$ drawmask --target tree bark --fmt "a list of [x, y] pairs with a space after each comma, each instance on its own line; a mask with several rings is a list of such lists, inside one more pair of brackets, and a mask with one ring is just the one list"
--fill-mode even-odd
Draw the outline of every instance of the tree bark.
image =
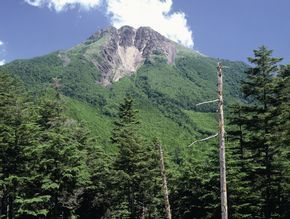
[[171, 214], [171, 210], [170, 205], [168, 194], [169, 194], [167, 184], [167, 180], [165, 170], [164, 159], [162, 147], [160, 143], [156, 143], [158, 144], [160, 159], [160, 169], [162, 180], [162, 185], [164, 200], [165, 211], [166, 215], [166, 219], [170, 219], [172, 218]]
[[222, 67], [221, 63], [218, 63], [217, 71], [218, 77], [218, 102], [219, 122], [219, 151], [220, 171], [220, 182], [221, 202], [221, 218], [224, 219], [228, 219], [227, 197], [226, 176], [226, 171], [225, 150], [225, 140], [224, 136], [225, 134], [224, 127], [224, 123], [223, 102], [223, 86], [222, 71]]

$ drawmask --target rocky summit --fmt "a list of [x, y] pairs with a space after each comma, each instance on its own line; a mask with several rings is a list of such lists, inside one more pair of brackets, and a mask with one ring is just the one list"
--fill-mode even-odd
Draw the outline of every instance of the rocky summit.
[[176, 44], [163, 36], [159, 33], [148, 27], [142, 27], [135, 29], [129, 26], [124, 26], [118, 29], [111, 27], [107, 29], [98, 31], [90, 37], [84, 44], [92, 44], [103, 40], [105, 41], [98, 50], [92, 51], [89, 50], [83, 55], [99, 69], [102, 75], [99, 82], [100, 83], [105, 86], [117, 81], [126, 75], [133, 75], [143, 63], [147, 59], [154, 54], [159, 55], [161, 54], [166, 56], [168, 65], [174, 63], [176, 52]]

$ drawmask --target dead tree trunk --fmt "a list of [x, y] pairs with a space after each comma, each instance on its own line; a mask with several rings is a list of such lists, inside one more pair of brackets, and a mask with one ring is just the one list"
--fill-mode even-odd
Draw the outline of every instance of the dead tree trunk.
[[224, 127], [224, 123], [223, 102], [223, 88], [222, 71], [222, 67], [221, 63], [218, 63], [217, 71], [218, 77], [218, 103], [219, 123], [219, 151], [220, 171], [220, 182], [221, 202], [221, 213], [222, 219], [228, 219], [227, 196], [226, 177], [225, 151], [225, 140], [224, 136], [225, 134]]
[[160, 161], [160, 169], [162, 180], [162, 187], [164, 199], [164, 203], [166, 216], [166, 219], [170, 219], [172, 218], [171, 213], [171, 211], [168, 194], [167, 180], [165, 170], [164, 159], [162, 147], [160, 143], [158, 142], [157, 144], [159, 149]]
[[146, 211], [147, 211], [146, 207], [143, 206], [142, 209], [142, 213], [140, 219], [145, 219]]

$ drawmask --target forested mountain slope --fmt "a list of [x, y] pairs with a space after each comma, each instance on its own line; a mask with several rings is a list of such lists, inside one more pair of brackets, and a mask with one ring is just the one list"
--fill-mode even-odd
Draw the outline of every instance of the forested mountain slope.
[[[218, 59], [207, 57], [195, 51], [183, 47], [169, 40], [150, 28], [143, 27], [136, 30], [126, 25], [119, 29], [111, 28], [99, 31], [80, 44], [68, 50], [55, 52], [44, 56], [31, 59], [14, 61], [2, 67], [11, 73], [20, 77], [31, 92], [38, 94], [52, 84], [53, 78], [58, 78], [60, 85], [60, 92], [66, 96], [68, 113], [77, 119], [86, 121], [103, 145], [107, 145], [111, 130], [111, 125], [116, 115], [118, 103], [127, 95], [131, 95], [138, 110], [141, 122], [141, 129], [143, 137], [151, 137], [156, 136], [162, 139], [168, 149], [172, 150], [186, 145], [196, 138], [203, 134], [211, 134], [215, 128], [215, 119], [213, 113], [216, 105], [212, 104], [198, 107], [194, 106], [201, 101], [216, 99], [216, 70], [217, 62], [221, 61], [227, 67], [224, 71], [225, 93], [225, 105], [241, 98], [239, 90], [239, 83], [244, 77], [244, 72], [248, 66], [244, 63]], [[211, 112], [202, 114], [196, 112]], [[208, 123], [202, 120], [213, 122]]]

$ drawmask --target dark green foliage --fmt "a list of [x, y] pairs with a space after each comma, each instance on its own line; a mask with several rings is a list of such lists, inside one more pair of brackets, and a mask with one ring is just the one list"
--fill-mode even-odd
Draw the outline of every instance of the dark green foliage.
[[138, 121], [136, 117], [136, 110], [133, 109], [133, 103], [131, 98], [127, 97], [119, 108], [119, 120], [115, 122], [115, 126], [112, 137], [112, 142], [118, 146], [118, 153], [114, 165], [114, 169], [116, 176], [114, 184], [116, 195], [116, 200], [112, 207], [111, 218], [140, 218], [142, 214], [147, 218], [151, 218], [160, 217], [160, 210], [158, 207], [160, 201], [158, 198], [161, 192], [159, 172], [158, 157], [156, 149], [146, 146], [145, 142], [137, 135]]
[[112, 191], [112, 179], [115, 179], [112, 175], [111, 160], [103, 151], [101, 148], [94, 146], [88, 150], [87, 168], [88, 166], [89, 176], [90, 176], [89, 181], [80, 197], [80, 207], [76, 210], [76, 214], [80, 216], [80, 218], [101, 218], [108, 214], [109, 214], [112, 203], [113, 196]]
[[83, 139], [79, 132], [75, 134], [77, 127], [77, 123], [64, 117], [60, 99], [56, 97], [55, 100], [45, 99], [40, 102], [40, 113], [39, 124], [43, 132], [41, 136], [41, 140], [43, 144], [42, 153], [40, 157], [39, 170], [43, 176], [41, 183], [40, 194], [48, 195], [50, 199], [48, 204], [49, 208], [49, 216], [53, 218], [57, 218], [63, 215], [66, 217], [73, 215], [73, 210], [77, 208], [79, 197], [82, 193], [83, 188], [87, 183], [89, 178], [84, 157], [85, 157], [86, 153], [87, 142]]
[[289, 130], [290, 122], [290, 65], [287, 66], [282, 66], [277, 76], [274, 80], [273, 84], [273, 88], [274, 96], [271, 101], [272, 109], [271, 107], [270, 113], [272, 114], [272, 118], [269, 122], [272, 128], [272, 132], [269, 140], [269, 144], [275, 145], [275, 149], [276, 155], [273, 164], [274, 168], [277, 169], [275, 176], [276, 186], [275, 190], [276, 192], [275, 203], [278, 208], [275, 211], [275, 217], [288, 218], [290, 217], [290, 212], [289, 208], [290, 204], [290, 196], [289, 198], [290, 190], [290, 174], [289, 176], [290, 168], [290, 149], [289, 145], [290, 139], [290, 128]]
[[238, 187], [242, 192], [241, 196], [249, 198], [235, 201], [242, 201], [246, 207], [245, 209], [240, 209], [242, 205], [234, 207], [236, 212], [240, 212], [245, 218], [248, 214], [263, 218], [286, 218], [287, 210], [285, 210], [284, 203], [289, 203], [288, 198], [284, 197], [289, 183], [289, 178], [286, 173], [289, 169], [289, 165], [285, 164], [289, 150], [281, 141], [280, 139], [289, 146], [289, 133], [285, 133], [284, 129], [286, 128], [287, 120], [280, 118], [283, 115], [289, 118], [289, 91], [289, 82], [287, 76], [283, 78], [281, 71], [285, 73], [285, 69], [279, 71], [277, 65], [281, 58], [271, 58], [272, 51], [263, 46], [254, 51], [255, 57], [248, 60], [255, 65], [247, 71], [247, 80], [243, 81], [242, 91], [251, 104], [241, 106], [236, 106], [234, 112], [234, 117], [231, 123], [237, 127], [236, 131], [233, 130], [229, 133], [238, 140], [237, 147], [232, 147], [232, 154], [236, 154], [237, 158], [239, 162], [237, 166], [239, 174], [232, 178], [232, 180], [240, 181]]
[[31, 104], [24, 95], [20, 84], [14, 79], [4, 72], [0, 72], [0, 99], [1, 97], [0, 104], [0, 116], [1, 120], [0, 127], [0, 163], [1, 168], [0, 172], [1, 204], [1, 216], [5, 217], [14, 218], [20, 215], [44, 215], [47, 213], [43, 206], [36, 208], [35, 207], [42, 203], [48, 197], [31, 194], [30, 190], [38, 175], [36, 171], [35, 163], [39, 161], [34, 159], [37, 156], [39, 147], [39, 130], [36, 121], [36, 114]]
[[[36, 103], [29, 102], [18, 82], [7, 74], [1, 72], [1, 88], [0, 93], [1, 99], [0, 103], [1, 111], [0, 160], [1, 164], [0, 179], [1, 217], [16, 218], [38, 218], [42, 217], [53, 218], [70, 218], [75, 215], [78, 208], [81, 209], [83, 205], [82, 198], [88, 191], [92, 191], [96, 194], [101, 194], [106, 189], [102, 185], [105, 180], [102, 176], [106, 175], [105, 160], [100, 149], [95, 146], [97, 144], [89, 136], [88, 132], [84, 126], [80, 126], [77, 122], [64, 116], [62, 97], [53, 91], [48, 91], [48, 95], [40, 99], [39, 104], [35, 107]], [[89, 207], [100, 209], [104, 208], [106, 202], [103, 195], [99, 196], [95, 196]], [[102, 205], [92, 205], [96, 198]], [[104, 201], [100, 201], [102, 197]]]
[[228, 182], [228, 195], [229, 211], [231, 218], [246, 218], [252, 215], [255, 215], [258, 210], [259, 196], [252, 186], [252, 182], [256, 179], [251, 178], [254, 177], [249, 173], [252, 167], [250, 161], [249, 154], [246, 149], [249, 144], [247, 137], [248, 131], [244, 129], [244, 125], [248, 122], [247, 118], [244, 113], [242, 106], [238, 105], [233, 105], [230, 110], [231, 114], [229, 125], [230, 125], [230, 129], [227, 131], [228, 137], [227, 139], [230, 143], [227, 148]]
[[[180, 177], [176, 179], [176, 188], [175, 188], [171, 198], [171, 204], [173, 208], [173, 218], [182, 218], [186, 219], [195, 218], [220, 218], [219, 183], [219, 167], [217, 143], [214, 140], [210, 143], [202, 144], [197, 144], [202, 147], [208, 146], [212, 149], [202, 156], [203, 159], [197, 156], [200, 152], [193, 150], [190, 151], [191, 158], [181, 166], [181, 173]], [[216, 144], [211, 144], [213, 142]]]

